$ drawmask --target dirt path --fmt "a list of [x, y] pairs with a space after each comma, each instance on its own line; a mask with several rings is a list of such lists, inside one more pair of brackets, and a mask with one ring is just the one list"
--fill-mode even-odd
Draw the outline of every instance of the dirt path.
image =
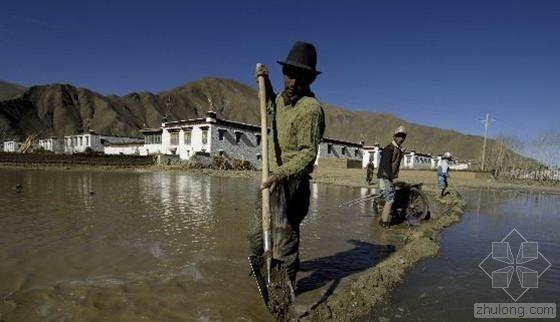
[[[450, 185], [451, 190], [455, 186], [458, 188], [487, 188], [500, 189], [523, 190], [539, 191], [553, 193], [560, 193], [560, 186], [547, 186], [529, 182], [525, 183], [518, 183], [504, 182], [493, 179], [476, 179], [464, 172], [451, 172]], [[366, 187], [365, 176], [364, 170], [360, 169], [324, 168], [318, 167], [312, 175], [316, 182], [335, 184], [357, 187]], [[399, 174], [398, 180], [410, 183], [418, 183], [422, 182], [428, 190], [437, 191], [436, 180], [436, 175], [435, 171], [401, 170]], [[376, 179], [373, 183], [376, 184]]]
[[[149, 157], [127, 156], [81, 155], [38, 154], [0, 153], [0, 167], [21, 167], [38, 169], [63, 168], [68, 170], [79, 169], [101, 169], [105, 171], [139, 171], [143, 172], [160, 171], [177, 171], [203, 175], [234, 177], [252, 177], [257, 178], [260, 172], [256, 171], [215, 170], [209, 169], [192, 169], [181, 166], [163, 166], [155, 165], [155, 160]], [[451, 171], [450, 188], [486, 188], [539, 191], [551, 193], [560, 193], [560, 186], [545, 185], [533, 182], [523, 182], [519, 183], [507, 182], [491, 179], [473, 178], [472, 173], [458, 171], [458, 172]], [[364, 169], [351, 169], [324, 167], [319, 166], [312, 174], [313, 180], [316, 182], [356, 187], [366, 187]], [[425, 170], [412, 170], [402, 169], [398, 180], [410, 183], [424, 183], [426, 190], [437, 191], [435, 171]]]

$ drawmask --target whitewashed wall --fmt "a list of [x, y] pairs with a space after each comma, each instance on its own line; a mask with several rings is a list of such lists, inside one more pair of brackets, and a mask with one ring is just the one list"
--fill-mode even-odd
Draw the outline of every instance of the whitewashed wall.
[[367, 162], [371, 157], [375, 168], [378, 168], [381, 154], [382, 148], [378, 147], [379, 146], [375, 146], [373, 147], [364, 147], [363, 152], [362, 162], [362, 166], [364, 169], [367, 165]]
[[97, 152], [104, 152], [104, 146], [102, 142], [121, 143], [131, 142], [138, 141], [140, 138], [122, 137], [110, 136], [87, 133], [87, 134], [67, 136], [64, 137], [64, 153], [81, 153], [85, 152], [87, 148]]
[[433, 159], [431, 156], [419, 155], [418, 154], [414, 152], [409, 152], [411, 153], [406, 153], [403, 158], [402, 164], [401, 164], [403, 168], [412, 169], [432, 169], [433, 167]]
[[144, 145], [139, 148], [140, 155], [145, 156], [149, 155], [162, 154], [164, 153], [163, 149], [162, 140], [162, 133], [156, 132], [144, 131]]
[[158, 154], [164, 154], [164, 152], [162, 144], [145, 144], [139, 148], [139, 154], [143, 156]]
[[450, 164], [449, 168], [452, 170], [468, 170], [470, 167], [471, 166], [467, 163], [459, 163], [455, 164]]
[[[177, 152], [181, 159], [187, 160], [191, 157], [197, 152], [203, 152], [212, 153], [211, 139], [213, 131], [213, 127], [207, 124], [203, 124], [199, 125], [194, 125], [191, 127], [185, 127], [180, 130], [179, 135], [179, 144]], [[185, 142], [185, 133], [190, 130], [191, 134], [191, 142]], [[207, 142], [203, 143], [203, 133], [206, 132], [206, 141]]]
[[111, 155], [140, 155], [140, 148], [144, 146], [141, 144], [133, 144], [129, 145], [113, 145], [105, 146], [104, 149], [104, 154]]
[[44, 150], [49, 151], [56, 153], [60, 153], [64, 152], [64, 140], [62, 139], [51, 138], [47, 139], [40, 139], [39, 142], [39, 147], [43, 148]]
[[19, 149], [22, 143], [17, 141], [5, 141], [4, 144], [4, 152], [17, 152]]
[[[196, 152], [209, 152], [210, 148], [210, 128], [206, 125], [196, 125], [188, 126], [179, 126], [163, 128], [162, 135], [161, 153], [165, 154], [172, 155], [179, 155], [180, 159], [187, 160]], [[202, 144], [202, 131], [201, 127], [208, 127], [207, 132], [208, 131], [207, 144]], [[190, 130], [191, 136], [191, 142], [185, 142], [185, 133]], [[177, 141], [172, 144], [171, 139], [175, 133], [177, 136]]]
[[[202, 124], [164, 128], [162, 132], [162, 142], [161, 147], [154, 145], [151, 147], [145, 144], [145, 149], [161, 150], [163, 154], [172, 154], [179, 155], [180, 159], [187, 160], [197, 152], [206, 152], [213, 156], [222, 155], [231, 162], [235, 159], [250, 161], [256, 167], [260, 167], [260, 144], [257, 144], [257, 136], [261, 133], [250, 129], [242, 129], [234, 126], [218, 125], [212, 122], [202, 123]], [[171, 145], [171, 134], [174, 130], [178, 133], [178, 145]], [[190, 130], [191, 138], [190, 142], [185, 142], [185, 133]], [[206, 132], [206, 143], [203, 143], [203, 132]], [[223, 139], [220, 141], [220, 132], [223, 132]], [[237, 142], [237, 135], [239, 135], [239, 142]]]
[[[319, 146], [319, 150], [318, 157], [319, 159], [324, 158], [336, 158], [341, 159], [362, 160], [363, 152], [361, 148], [356, 146], [348, 145], [340, 143], [335, 143], [327, 141], [322, 141]], [[329, 154], [328, 146], [333, 145]], [[343, 155], [343, 148], [346, 148], [346, 151]]]

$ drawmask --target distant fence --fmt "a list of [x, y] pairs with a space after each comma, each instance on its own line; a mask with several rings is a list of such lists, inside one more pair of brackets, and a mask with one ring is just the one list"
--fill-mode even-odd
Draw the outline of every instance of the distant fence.
[[64, 166], [71, 165], [108, 166], [126, 167], [149, 166], [155, 164], [155, 158], [151, 156], [112, 155], [92, 154], [74, 154], [70, 155], [64, 154], [42, 153], [30, 153], [26, 154], [16, 153], [8, 153], [2, 152], [0, 155], [0, 164], [17, 165], [55, 165], [53, 166], [60, 165]]
[[494, 171], [494, 175], [500, 178], [518, 180], [528, 180], [541, 182], [545, 182], [560, 183], [560, 169], [514, 169], [510, 170]]

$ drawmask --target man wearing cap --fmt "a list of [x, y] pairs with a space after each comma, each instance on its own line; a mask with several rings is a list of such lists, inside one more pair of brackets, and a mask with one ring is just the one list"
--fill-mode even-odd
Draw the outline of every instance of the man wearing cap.
[[448, 186], [449, 168], [449, 163], [448, 163], [452, 158], [452, 156], [450, 152], [446, 152], [442, 157], [442, 158], [437, 168], [437, 176], [438, 186], [441, 192], [440, 194], [442, 198], [443, 197], [447, 194], [446, 190]]
[[380, 224], [383, 228], [388, 228], [391, 223], [391, 212], [395, 197], [395, 189], [393, 184], [393, 180], [398, 177], [400, 166], [404, 153], [401, 146], [405, 139], [407, 134], [404, 126], [399, 126], [395, 131], [393, 137], [393, 141], [383, 149], [381, 153], [377, 176], [379, 179], [379, 184], [385, 203]]
[[[260, 188], [271, 188], [270, 203], [272, 223], [273, 257], [276, 265], [287, 272], [289, 279], [288, 283], [292, 291], [295, 286], [296, 274], [299, 268], [299, 244], [300, 236], [299, 225], [308, 212], [310, 193], [310, 176], [317, 156], [319, 144], [325, 130], [324, 115], [321, 105], [309, 87], [320, 72], [316, 70], [317, 54], [314, 45], [296, 41], [286, 60], [277, 62], [282, 66], [284, 89], [279, 95], [275, 94], [268, 76], [268, 71], [264, 65], [258, 65], [255, 76], [264, 76], [267, 90], [266, 94], [272, 121], [269, 137], [269, 159], [270, 175]], [[258, 203], [248, 238], [252, 255], [262, 257], [263, 249], [261, 207]]]

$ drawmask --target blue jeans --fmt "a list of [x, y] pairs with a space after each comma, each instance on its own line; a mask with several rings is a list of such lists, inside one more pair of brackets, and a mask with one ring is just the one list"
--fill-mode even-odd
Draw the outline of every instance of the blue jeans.
[[446, 189], [448, 185], [447, 181], [447, 177], [446, 176], [438, 175], [438, 185], [440, 190]]

